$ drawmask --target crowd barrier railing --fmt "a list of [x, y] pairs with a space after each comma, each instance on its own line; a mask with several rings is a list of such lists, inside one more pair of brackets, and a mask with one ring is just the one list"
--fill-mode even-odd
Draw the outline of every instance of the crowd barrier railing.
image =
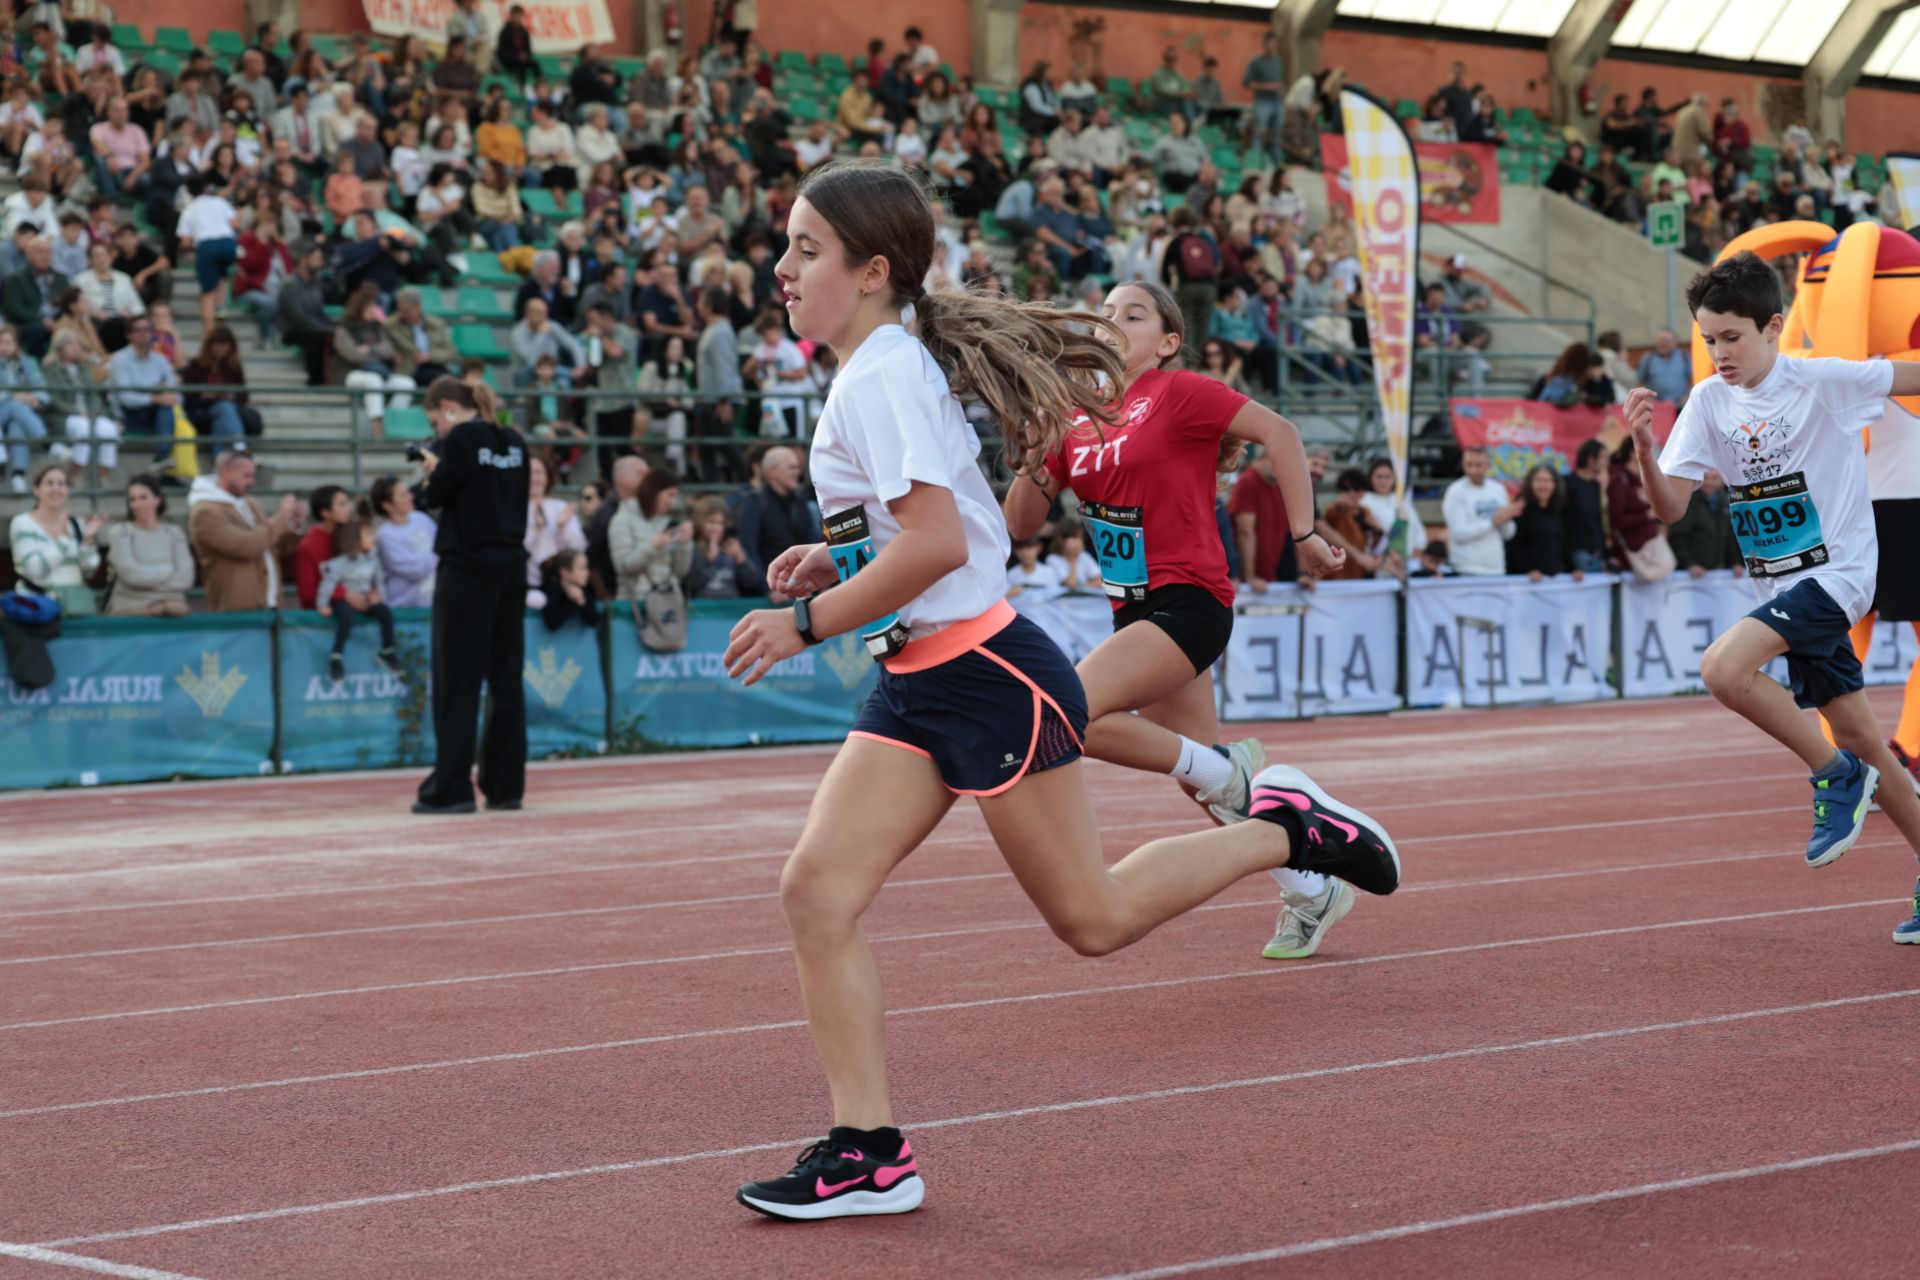
[[[1529, 582], [1525, 577], [1331, 581], [1309, 590], [1285, 583], [1239, 597], [1232, 639], [1215, 672], [1220, 714], [1225, 721], [1287, 720], [1421, 708], [1562, 704], [1700, 692], [1699, 661], [1708, 644], [1755, 606], [1750, 584], [1722, 572], [1645, 584], [1606, 575]], [[198, 614], [179, 619], [95, 617], [68, 620], [51, 647], [57, 677], [43, 690], [0, 682], [0, 788], [17, 789], [426, 765], [434, 755], [426, 676], [430, 613], [396, 610], [404, 680], [376, 665], [372, 630], [356, 629], [347, 649], [344, 681], [326, 674], [332, 625], [307, 611]], [[574, 624], [553, 633], [530, 611], [523, 673], [532, 758], [834, 741], [844, 736], [874, 680], [875, 667], [854, 635], [835, 637], [782, 663], [752, 688], [727, 680], [723, 658], [731, 625], [756, 601], [693, 603], [686, 648], [669, 653], [646, 650], [626, 606], [615, 601], [593, 631]], [[1013, 602], [1078, 660], [1111, 631], [1111, 608], [1104, 595], [1024, 592]], [[1865, 668], [1870, 684], [1900, 683], [1920, 654], [1910, 626], [1882, 624]]]

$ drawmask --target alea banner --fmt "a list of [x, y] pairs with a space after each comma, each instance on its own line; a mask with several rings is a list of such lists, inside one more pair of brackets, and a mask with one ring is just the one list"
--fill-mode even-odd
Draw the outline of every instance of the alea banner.
[[[1490, 473], [1496, 478], [1519, 481], [1536, 465], [1545, 464], [1564, 474], [1571, 472], [1577, 448], [1589, 438], [1602, 438], [1611, 448], [1628, 435], [1624, 413], [1621, 406], [1561, 408], [1545, 402], [1518, 399], [1462, 398], [1451, 401], [1454, 434], [1461, 448], [1480, 447], [1489, 451]], [[1677, 418], [1677, 407], [1663, 400], [1655, 403], [1653, 431], [1656, 440], [1663, 445]]]
[[1273, 584], [1262, 594], [1242, 593], [1236, 606], [1233, 631], [1226, 654], [1214, 670], [1220, 719], [1229, 721], [1266, 720], [1389, 711], [1399, 707], [1398, 583], [1390, 580], [1325, 581], [1309, 592], [1290, 584]]
[[[577, 53], [582, 46], [610, 44], [615, 37], [606, 0], [518, 0], [526, 10], [535, 53]], [[394, 37], [412, 35], [434, 44], [444, 43], [453, 0], [363, 0], [363, 7], [371, 29], [377, 34]], [[497, 34], [505, 24], [510, 4], [503, 0], [480, 0], [479, 8], [492, 32]]]
[[0, 676], [0, 783], [8, 788], [100, 785], [165, 777], [214, 778], [271, 773], [275, 719], [271, 615], [263, 612], [197, 616], [190, 620], [81, 618], [66, 620], [51, 647], [58, 675], [49, 687], [29, 691]]
[[[1419, 200], [1423, 216], [1436, 223], [1497, 224], [1500, 220], [1500, 186], [1496, 147], [1489, 144], [1412, 142], [1410, 146], [1418, 168]], [[1353, 128], [1347, 123], [1348, 136], [1321, 134], [1321, 150], [1329, 203], [1351, 208], [1353, 199], [1349, 170], [1349, 141]]]
[[1613, 615], [1613, 575], [1590, 575], [1580, 582], [1558, 576], [1539, 583], [1513, 577], [1412, 579], [1407, 598], [1408, 705], [1415, 707], [1484, 706], [1523, 702], [1580, 702], [1616, 696], [1608, 681]]
[[[1418, 284], [1417, 261], [1420, 215], [1420, 195], [1412, 142], [1386, 105], [1349, 88], [1340, 94], [1347, 152], [1342, 170], [1348, 179], [1360, 263], [1365, 284], [1364, 303], [1382, 423], [1395, 475], [1396, 502], [1405, 494], [1409, 437], [1414, 315]], [[1394, 540], [1404, 553], [1405, 530], [1397, 530]]]

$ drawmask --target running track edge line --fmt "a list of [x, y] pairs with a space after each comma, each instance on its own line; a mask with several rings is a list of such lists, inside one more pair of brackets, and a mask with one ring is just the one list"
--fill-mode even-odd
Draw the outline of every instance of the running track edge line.
[[[1920, 997], [1920, 987], [1696, 1018], [1548, 1037], [1272, 1075], [1053, 1103], [923, 1122], [906, 1127], [920, 1131], [1204, 1095], [1229, 1091], [1574, 1045]], [[42, 1249], [96, 1244], [252, 1222], [371, 1207], [433, 1197], [575, 1179], [799, 1147], [813, 1139], [799, 1138], [709, 1151], [656, 1157], [575, 1169], [543, 1172], [192, 1220], [41, 1242]]]
[[0, 1257], [10, 1257], [130, 1280], [197, 1280], [183, 1274], [62, 1252], [41, 1246], [16, 1244], [0, 1241]]
[[1920, 1137], [1899, 1142], [1722, 1171], [1421, 1222], [1340, 1237], [1331, 1237], [1258, 1251], [1194, 1261], [1106, 1277], [1105, 1280], [1156, 1280], [1198, 1272], [1302, 1256], [1562, 1210], [1596, 1205], [1868, 1159], [1920, 1150]]

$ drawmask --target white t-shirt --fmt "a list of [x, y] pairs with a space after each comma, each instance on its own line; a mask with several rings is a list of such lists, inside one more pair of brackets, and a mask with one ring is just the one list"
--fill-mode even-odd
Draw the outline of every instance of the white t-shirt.
[[1098, 590], [1087, 584], [1100, 581], [1102, 576], [1098, 561], [1089, 553], [1083, 550], [1079, 554], [1074, 566], [1069, 566], [1066, 557], [1058, 553], [1047, 556], [1043, 564], [1053, 571], [1061, 585], [1066, 585], [1070, 567], [1075, 568], [1076, 590]]
[[[753, 358], [769, 366], [778, 373], [790, 373], [806, 369], [808, 361], [795, 343], [783, 335], [772, 344], [759, 343], [751, 350]], [[806, 411], [806, 400], [768, 395], [762, 402], [768, 410], [777, 414], [783, 414], [790, 409], [803, 416]], [[805, 380], [784, 381], [768, 374], [763, 377], [761, 389], [763, 393], [805, 386]]]
[[1443, 498], [1443, 510], [1448, 530], [1450, 562], [1461, 575], [1498, 576], [1506, 573], [1504, 543], [1516, 535], [1516, 523], [1511, 520], [1496, 524], [1492, 517], [1511, 500], [1508, 490], [1499, 482], [1488, 480], [1476, 485], [1463, 476], [1448, 485]]
[[216, 195], [206, 194], [192, 200], [178, 220], [176, 234], [183, 239], [189, 239], [196, 243], [235, 238], [236, 211], [226, 199]]
[[1884, 407], [1885, 413], [1871, 427], [1866, 465], [1871, 495], [1874, 502], [1920, 498], [1920, 421], [1895, 401], [1889, 400]]
[[1875, 592], [1878, 552], [1868, 484], [1866, 454], [1857, 436], [1882, 417], [1893, 380], [1893, 365], [1883, 360], [1859, 362], [1826, 358], [1779, 358], [1760, 385], [1748, 391], [1713, 377], [1695, 386], [1661, 455], [1659, 465], [1666, 474], [1697, 482], [1709, 469], [1719, 472], [1728, 483], [1736, 532], [1761, 599], [1771, 599], [1809, 574], [1856, 623], [1870, 610]]
[[1042, 561], [1029, 570], [1016, 560], [1006, 571], [1008, 588], [1019, 587], [1028, 592], [1056, 592], [1063, 586], [1063, 579], [1059, 571], [1051, 561]]
[[809, 464], [825, 522], [863, 506], [876, 555], [882, 554], [901, 528], [886, 504], [906, 496], [915, 481], [949, 490], [958, 507], [969, 555], [968, 562], [898, 610], [903, 623], [918, 628], [964, 621], [982, 614], [1005, 597], [1010, 541], [1002, 513], [979, 465], [980, 442], [950, 390], [946, 376], [918, 338], [896, 325], [884, 325], [869, 336], [843, 365], [834, 381], [816, 430]]

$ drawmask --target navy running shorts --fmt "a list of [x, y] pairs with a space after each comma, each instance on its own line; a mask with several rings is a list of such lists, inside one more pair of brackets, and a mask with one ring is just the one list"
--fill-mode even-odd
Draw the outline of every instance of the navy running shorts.
[[949, 790], [961, 795], [990, 796], [1005, 792], [1026, 775], [1065, 765], [1080, 757], [1088, 715], [1084, 689], [1071, 663], [1045, 632], [1002, 602], [986, 613], [911, 642], [901, 654], [886, 660], [875, 688], [859, 714], [849, 736], [901, 747], [931, 759]]
[[1849, 642], [1851, 624], [1846, 613], [1814, 579], [1808, 576], [1746, 615], [1770, 628], [1786, 640], [1789, 678], [1797, 707], [1815, 710], [1840, 697], [1864, 689], [1863, 669]]

